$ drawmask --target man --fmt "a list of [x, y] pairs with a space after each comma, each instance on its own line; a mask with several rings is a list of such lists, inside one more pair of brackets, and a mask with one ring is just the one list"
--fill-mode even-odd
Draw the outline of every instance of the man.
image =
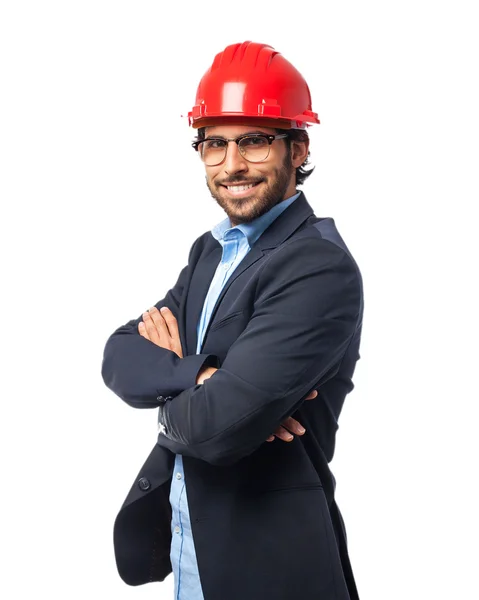
[[230, 46], [217, 55], [199, 84], [195, 105], [188, 118], [199, 134], [193, 145], [205, 165], [207, 184], [213, 197], [226, 212], [226, 219], [196, 240], [175, 286], [151, 310], [116, 330], [106, 342], [101, 373], [107, 386], [128, 404], [141, 408], [159, 408], [159, 438], [138, 476], [116, 520], [114, 533], [116, 558], [120, 576], [131, 586], [164, 579], [173, 569], [176, 600], [262, 600], [267, 597], [283, 600], [350, 600], [358, 597], [347, 552], [344, 526], [334, 498], [334, 478], [328, 467], [333, 455], [337, 422], [359, 355], [363, 307], [361, 273], [330, 218], [316, 218], [304, 195], [295, 188], [312, 172], [304, 170], [310, 152], [306, 126], [320, 121], [312, 110], [309, 89], [299, 71], [268, 45], [247, 42]]

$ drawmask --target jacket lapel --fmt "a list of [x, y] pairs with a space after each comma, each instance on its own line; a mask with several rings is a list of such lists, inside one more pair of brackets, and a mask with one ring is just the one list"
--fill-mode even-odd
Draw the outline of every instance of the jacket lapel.
[[215, 315], [220, 304], [229, 288], [236, 278], [240, 275], [247, 269], [264, 256], [263, 250], [256, 244], [255, 244], [234, 271], [229, 278], [222, 290], [216, 302], [204, 335], [203, 341], [205, 341], [209, 329], [214, 320]]
[[185, 316], [186, 344], [187, 354], [192, 355], [196, 354], [197, 340], [197, 328], [207, 293], [211, 282], [222, 255], [222, 249], [220, 244], [212, 237], [214, 244], [213, 249], [203, 258], [198, 262], [194, 270], [187, 293], [187, 298], [185, 304]]
[[[288, 238], [314, 213], [302, 192], [299, 197], [272, 223], [258, 239], [251, 249], [232, 274], [222, 290], [215, 305], [204, 338], [204, 342], [217, 310], [229, 288], [236, 278], [270, 251], [278, 246]], [[199, 262], [192, 277], [188, 293], [186, 313], [186, 338], [188, 354], [196, 354], [197, 336], [197, 328], [208, 289], [222, 255], [222, 249], [220, 244], [212, 238], [216, 247], [203, 259]]]

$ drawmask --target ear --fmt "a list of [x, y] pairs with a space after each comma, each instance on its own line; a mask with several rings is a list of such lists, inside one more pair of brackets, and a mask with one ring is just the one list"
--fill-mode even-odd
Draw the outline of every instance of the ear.
[[304, 141], [291, 141], [291, 156], [292, 166], [295, 168], [299, 167], [303, 164], [306, 159], [308, 155], [309, 145], [309, 140]]

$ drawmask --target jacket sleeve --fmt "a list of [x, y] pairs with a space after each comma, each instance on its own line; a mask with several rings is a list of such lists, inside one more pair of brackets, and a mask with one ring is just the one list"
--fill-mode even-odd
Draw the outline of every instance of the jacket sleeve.
[[198, 458], [216, 465], [233, 463], [257, 449], [283, 420], [297, 409], [311, 390], [319, 386], [336, 373], [358, 326], [362, 302], [362, 295], [359, 271], [350, 256], [333, 244], [316, 237], [293, 241], [268, 260], [260, 275], [254, 310], [247, 327], [230, 348], [220, 369], [202, 385], [196, 385], [160, 406], [160, 424], [165, 430], [158, 436], [158, 443], [176, 453]]
[[[128, 404], [137, 408], [157, 408], [164, 397], [173, 396], [196, 385], [196, 377], [203, 365], [220, 366], [216, 356], [203, 354], [187, 356], [181, 359], [173, 352], [160, 347], [141, 336], [138, 331], [138, 324], [143, 320], [141, 316], [120, 327], [108, 338], [104, 350], [101, 372], [105, 385]], [[182, 270], [174, 287], [169, 290], [164, 298], [155, 304], [158, 309], [166, 305], [178, 319], [179, 310], [188, 276], [188, 265]], [[193, 252], [193, 244], [190, 254], [190, 260]]]

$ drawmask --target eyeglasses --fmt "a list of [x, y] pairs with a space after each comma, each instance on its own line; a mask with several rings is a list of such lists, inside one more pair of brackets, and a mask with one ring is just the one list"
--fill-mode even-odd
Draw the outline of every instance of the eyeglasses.
[[272, 142], [277, 139], [287, 138], [288, 134], [271, 135], [265, 134], [247, 134], [234, 138], [208, 138], [193, 142], [192, 146], [199, 154], [206, 166], [216, 166], [222, 163], [226, 157], [229, 142], [235, 142], [243, 158], [249, 162], [256, 163], [264, 161], [268, 158], [270, 151]]

